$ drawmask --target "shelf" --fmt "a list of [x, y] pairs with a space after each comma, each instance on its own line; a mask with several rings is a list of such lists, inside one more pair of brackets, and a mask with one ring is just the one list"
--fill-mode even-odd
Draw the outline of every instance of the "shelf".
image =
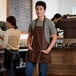
[[27, 52], [29, 50], [27, 49], [19, 49], [19, 52]]
[[17, 66], [16, 69], [25, 68], [26, 66], [26, 64], [22, 64], [24, 65]]
[[0, 71], [1, 72], [6, 71], [6, 69], [5, 68], [1, 68]]

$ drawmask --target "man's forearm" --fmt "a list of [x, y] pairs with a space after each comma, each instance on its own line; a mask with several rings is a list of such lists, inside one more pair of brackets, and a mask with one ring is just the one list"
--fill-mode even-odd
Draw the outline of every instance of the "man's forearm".
[[54, 46], [56, 42], [57, 38], [57, 35], [54, 35], [52, 38], [52, 40], [49, 45], [47, 49], [47, 51], [51, 51], [51, 50]]

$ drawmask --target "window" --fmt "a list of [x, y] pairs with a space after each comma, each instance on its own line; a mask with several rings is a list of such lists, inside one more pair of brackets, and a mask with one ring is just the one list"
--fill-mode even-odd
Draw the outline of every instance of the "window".
[[76, 6], [73, 6], [72, 9], [72, 14], [75, 15], [76, 15]]

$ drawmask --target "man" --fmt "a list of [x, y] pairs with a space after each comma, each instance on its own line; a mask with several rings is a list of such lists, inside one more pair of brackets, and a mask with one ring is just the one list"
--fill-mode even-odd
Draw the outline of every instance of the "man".
[[[51, 51], [57, 39], [56, 30], [54, 25], [50, 20], [46, 18], [44, 14], [45, 14], [46, 8], [46, 3], [42, 1], [38, 1], [36, 4], [35, 9], [36, 9], [37, 19], [33, 20], [30, 25], [29, 31], [28, 44], [28, 50], [29, 48], [28, 55], [28, 60], [26, 64], [26, 76], [32, 76], [34, 68], [38, 62], [39, 65], [39, 76], [46, 76], [47, 64], [49, 60], [50, 55], [50, 51]], [[52, 39], [50, 42], [50, 38], [52, 37]]]

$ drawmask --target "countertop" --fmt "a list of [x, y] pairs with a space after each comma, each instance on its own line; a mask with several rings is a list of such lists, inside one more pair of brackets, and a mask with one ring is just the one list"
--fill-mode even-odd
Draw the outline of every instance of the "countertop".
[[[29, 50], [26, 48], [24, 49], [19, 49], [19, 52], [27, 52]], [[4, 53], [4, 50], [2, 49], [0, 49], [0, 53]]]
[[61, 46], [59, 47], [54, 47], [54, 49], [62, 49], [71, 50], [75, 50], [76, 48], [76, 47], [65, 47]]

